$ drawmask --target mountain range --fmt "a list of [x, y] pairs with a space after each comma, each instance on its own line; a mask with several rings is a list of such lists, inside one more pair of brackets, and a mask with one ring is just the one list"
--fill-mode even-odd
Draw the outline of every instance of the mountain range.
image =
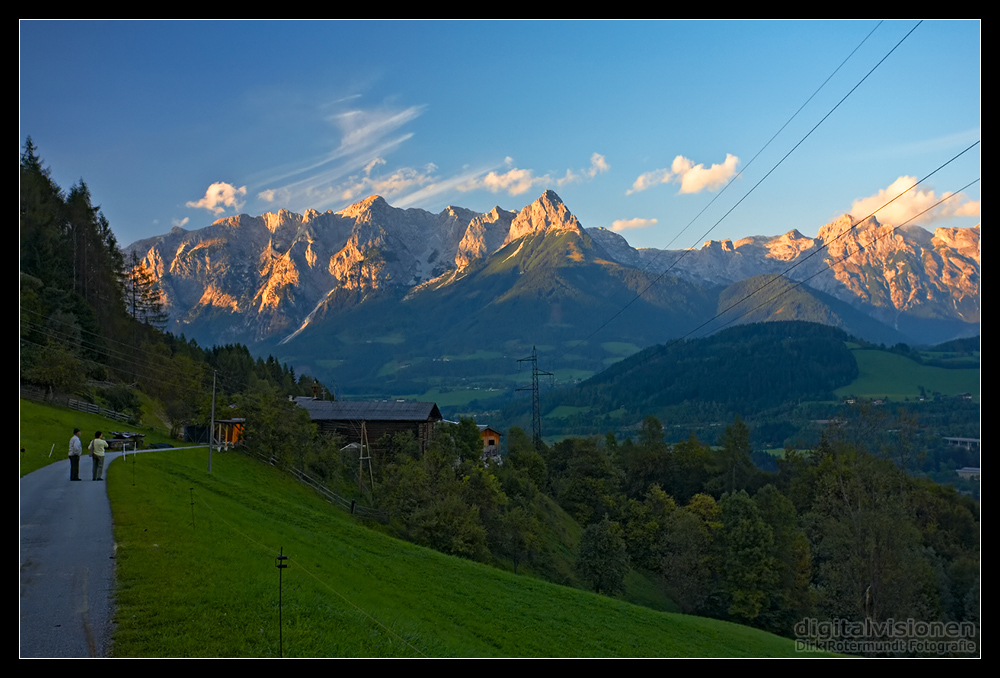
[[151, 270], [163, 292], [171, 330], [206, 344], [239, 342], [265, 349], [342, 384], [368, 385], [376, 378], [386, 381], [490, 374], [535, 344], [574, 379], [574, 370], [590, 373], [640, 348], [684, 335], [729, 307], [733, 309], [701, 333], [730, 321], [811, 320], [841, 327], [851, 334], [879, 342], [931, 343], [979, 333], [981, 260], [980, 229], [940, 228], [931, 233], [916, 225], [898, 228], [845, 215], [820, 228], [814, 239], [793, 230], [782, 235], [706, 242], [699, 250], [635, 249], [614, 230], [584, 227], [554, 191], [547, 191], [517, 213], [496, 207], [484, 214], [454, 206], [435, 214], [419, 209], [397, 209], [375, 195], [340, 211], [239, 215], [220, 219], [200, 230], [179, 229], [129, 245]]

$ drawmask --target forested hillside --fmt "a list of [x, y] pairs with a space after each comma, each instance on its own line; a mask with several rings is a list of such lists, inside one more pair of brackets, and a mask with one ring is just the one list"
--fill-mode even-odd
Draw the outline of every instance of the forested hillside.
[[270, 400], [282, 400], [289, 394], [308, 395], [321, 386], [309, 376], [296, 377], [293, 370], [270, 357], [254, 359], [244, 345], [217, 346], [205, 351], [194, 342], [162, 332], [164, 318], [160, 291], [143, 262], [124, 258], [108, 221], [93, 200], [83, 179], [66, 193], [55, 184], [29, 137], [20, 160], [20, 375], [22, 385], [42, 388], [49, 400], [66, 395], [130, 415], [134, 422], [161, 422], [177, 435], [185, 424], [208, 423], [214, 375], [216, 379], [220, 410], [237, 394], [266, 394]]

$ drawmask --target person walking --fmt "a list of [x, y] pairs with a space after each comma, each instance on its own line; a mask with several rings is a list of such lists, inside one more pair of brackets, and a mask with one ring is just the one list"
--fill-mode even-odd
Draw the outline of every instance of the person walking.
[[75, 428], [69, 444], [69, 452], [68, 454], [71, 466], [70, 475], [70, 481], [80, 481], [79, 472], [80, 459], [82, 455], [82, 444], [80, 438], [80, 428]]
[[101, 431], [97, 431], [94, 438], [89, 445], [90, 455], [92, 457], [93, 469], [93, 481], [103, 480], [103, 468], [106, 448], [108, 447], [108, 443], [103, 439]]

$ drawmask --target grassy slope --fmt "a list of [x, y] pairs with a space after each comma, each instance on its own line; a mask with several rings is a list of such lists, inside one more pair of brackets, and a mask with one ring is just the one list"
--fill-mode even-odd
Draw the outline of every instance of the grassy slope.
[[444, 555], [387, 537], [362, 525], [271, 468], [233, 453], [216, 455], [213, 475], [207, 475], [205, 452], [175, 451], [138, 455], [134, 487], [132, 469], [118, 461], [110, 467], [108, 486], [114, 514], [119, 587], [114, 648], [115, 656], [278, 656], [276, 553], [280, 547], [292, 559], [284, 575], [284, 645], [286, 656], [794, 656], [793, 641], [725, 622], [656, 611]]
[[902, 400], [907, 397], [914, 398], [919, 395], [919, 387], [923, 386], [928, 395], [936, 391], [950, 396], [965, 392], [971, 393], [975, 401], [979, 403], [980, 391], [980, 369], [950, 369], [921, 365], [906, 357], [885, 351], [869, 349], [851, 349], [858, 363], [859, 375], [854, 382], [837, 390], [836, 394], [841, 397], [852, 396], [878, 398], [887, 396], [894, 400]]
[[[81, 438], [85, 450], [95, 431], [136, 431], [135, 427], [99, 416], [80, 412], [66, 408], [42, 404], [27, 400], [20, 399], [20, 445], [26, 451], [20, 455], [20, 476], [54, 462], [66, 461], [69, 443], [74, 428], [81, 428]], [[161, 433], [147, 433], [146, 443], [161, 442], [177, 443]], [[137, 430], [146, 430], [142, 426]]]

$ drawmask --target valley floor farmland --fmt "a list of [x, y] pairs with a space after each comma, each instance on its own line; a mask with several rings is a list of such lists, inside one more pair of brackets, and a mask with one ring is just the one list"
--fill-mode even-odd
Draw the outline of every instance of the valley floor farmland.
[[894, 400], [915, 399], [923, 388], [927, 395], [937, 392], [948, 396], [969, 393], [977, 403], [980, 399], [980, 369], [951, 369], [922, 365], [904, 356], [877, 349], [852, 349], [859, 368], [859, 377], [850, 384], [834, 391], [840, 397], [882, 398], [887, 396]]

